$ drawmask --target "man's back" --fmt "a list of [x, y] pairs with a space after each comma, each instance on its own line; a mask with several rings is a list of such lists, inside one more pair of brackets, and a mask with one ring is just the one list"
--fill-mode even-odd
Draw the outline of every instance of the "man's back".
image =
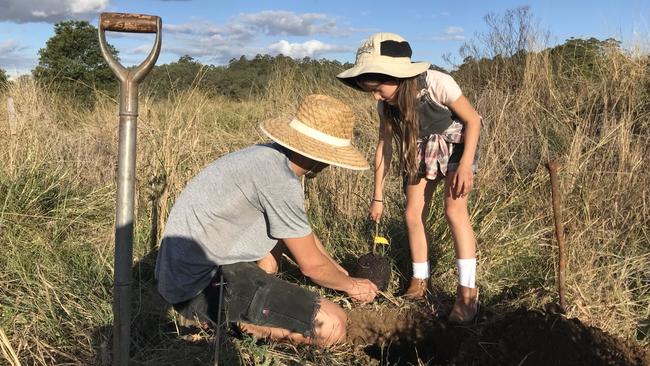
[[191, 180], [176, 201], [171, 211], [164, 231], [156, 269], [159, 291], [168, 302], [177, 303], [193, 297], [206, 287], [216, 272], [216, 266], [238, 262], [249, 262], [257, 260], [269, 253], [279, 238], [300, 237], [309, 234], [311, 230], [304, 209], [304, 197], [299, 180], [291, 169], [287, 158], [279, 145], [257, 145], [226, 155], [210, 164]]

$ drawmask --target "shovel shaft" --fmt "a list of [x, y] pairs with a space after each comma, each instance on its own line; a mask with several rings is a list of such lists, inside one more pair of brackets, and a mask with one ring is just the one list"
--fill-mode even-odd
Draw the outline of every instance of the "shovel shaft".
[[159, 17], [150, 15], [119, 13], [102, 13], [100, 16], [100, 30], [134, 33], [157, 33], [157, 21]]
[[[115, 13], [102, 13], [100, 17], [99, 34], [100, 49], [104, 58], [120, 82], [118, 173], [117, 186], [115, 249], [114, 298], [113, 306], [114, 318], [113, 341], [113, 366], [128, 366], [130, 358], [131, 290], [132, 280], [133, 222], [136, 163], [136, 138], [138, 107], [138, 85], [153, 67], [160, 52], [162, 20], [157, 16]], [[156, 33], [154, 45], [147, 58], [137, 67], [128, 69], [121, 65], [109, 50], [105, 35], [106, 30], [111, 31], [141, 33]]]

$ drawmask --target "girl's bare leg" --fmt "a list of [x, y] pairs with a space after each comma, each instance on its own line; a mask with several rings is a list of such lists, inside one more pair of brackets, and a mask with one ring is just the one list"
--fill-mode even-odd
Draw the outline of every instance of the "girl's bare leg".
[[406, 190], [405, 222], [407, 227], [411, 257], [413, 262], [424, 262], [428, 260], [428, 252], [427, 237], [425, 228], [426, 216], [431, 202], [432, 194], [437, 182], [424, 179], [420, 179], [419, 183], [414, 185], [407, 185]]
[[468, 195], [461, 197], [457, 197], [452, 194], [452, 183], [455, 177], [455, 172], [450, 172], [445, 180], [445, 193], [444, 197], [445, 213], [446, 218], [451, 230], [454, 242], [454, 246], [457, 259], [465, 259], [476, 258], [476, 243], [474, 234], [469, 217], [468, 206]]
[[[472, 284], [466, 284], [460, 279], [466, 277], [471, 279], [470, 283], [473, 283], [476, 273], [476, 242], [468, 211], [468, 196], [459, 197], [452, 194], [452, 183], [455, 177], [455, 171], [447, 175], [445, 182], [445, 194], [444, 198], [445, 206], [445, 215], [450, 227], [454, 241], [454, 246], [457, 260], [470, 260], [471, 267], [463, 269], [459, 267], [459, 284], [457, 285], [456, 300], [449, 315], [449, 321], [455, 323], [467, 323], [472, 321], [475, 317], [478, 311], [478, 289]], [[458, 265], [461, 266], [461, 261], [458, 261]]]
[[417, 185], [408, 185], [406, 189], [406, 199], [405, 220], [407, 228], [411, 258], [413, 262], [413, 276], [407, 289], [404, 294], [404, 298], [415, 299], [420, 299], [424, 297], [429, 287], [429, 280], [428, 247], [427, 234], [425, 226], [428, 210], [430, 205], [433, 191], [437, 182], [421, 179]]

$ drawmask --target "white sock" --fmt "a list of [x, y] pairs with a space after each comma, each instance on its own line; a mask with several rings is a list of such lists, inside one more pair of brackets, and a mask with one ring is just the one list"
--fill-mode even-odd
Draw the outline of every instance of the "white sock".
[[475, 288], [476, 270], [476, 258], [472, 258], [470, 259], [457, 259], [457, 264], [459, 280], [459, 284], [464, 287]]
[[430, 277], [429, 262], [427, 261], [425, 262], [414, 262], [412, 263], [413, 267], [413, 277], [416, 278], [421, 279], [425, 279]]

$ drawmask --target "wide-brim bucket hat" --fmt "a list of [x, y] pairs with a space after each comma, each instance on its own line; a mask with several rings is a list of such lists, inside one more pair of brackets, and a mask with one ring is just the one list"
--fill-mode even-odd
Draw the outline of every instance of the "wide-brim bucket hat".
[[288, 117], [279, 117], [266, 120], [259, 124], [260, 130], [272, 140], [289, 149], [314, 160], [333, 165], [354, 170], [369, 170], [369, 165], [364, 155], [352, 145], [353, 131], [355, 120], [354, 112], [343, 102], [330, 96], [314, 94], [305, 97], [294, 116]]
[[387, 75], [398, 78], [408, 78], [413, 77], [422, 73], [430, 67], [430, 63], [424, 62], [411, 62], [412, 51], [410, 45], [405, 39], [398, 35], [393, 33], [382, 32], [372, 35], [361, 44], [357, 51], [355, 65], [351, 68], [342, 72], [337, 75], [338, 79], [347, 85], [356, 89], [362, 90], [356, 82], [355, 78], [362, 74], [375, 73]]

